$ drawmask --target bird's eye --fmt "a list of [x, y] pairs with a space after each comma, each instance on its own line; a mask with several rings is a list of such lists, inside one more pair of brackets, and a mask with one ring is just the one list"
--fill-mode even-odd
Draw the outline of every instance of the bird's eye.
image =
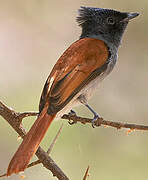
[[113, 25], [115, 22], [114, 18], [110, 17], [107, 18], [107, 22], [109, 25]]

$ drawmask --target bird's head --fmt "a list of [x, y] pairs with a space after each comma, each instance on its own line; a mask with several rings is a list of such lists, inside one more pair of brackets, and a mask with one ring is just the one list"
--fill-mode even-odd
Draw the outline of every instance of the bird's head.
[[129, 21], [139, 15], [138, 13], [134, 13], [122, 12], [116, 11], [116, 10], [99, 8], [85, 7], [81, 7], [79, 10], [79, 16], [77, 17], [77, 21], [82, 28], [82, 33], [80, 37], [81, 38], [89, 37], [93, 38], [97, 38], [103, 40], [107, 43], [109, 43], [113, 44], [118, 47], [120, 43], [122, 36], [127, 25]]

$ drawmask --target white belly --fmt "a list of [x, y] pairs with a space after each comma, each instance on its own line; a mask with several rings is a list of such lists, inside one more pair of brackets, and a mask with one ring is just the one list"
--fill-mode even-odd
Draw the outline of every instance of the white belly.
[[70, 112], [70, 111], [72, 108], [82, 104], [79, 100], [78, 98], [80, 95], [84, 95], [87, 101], [92, 97], [95, 91], [98, 87], [101, 81], [106, 77], [107, 73], [105, 72], [101, 74], [98, 77], [92, 81], [87, 85], [78, 93], [74, 96], [72, 100], [60, 111], [58, 113], [56, 116], [58, 118], [63, 116], [63, 114]]
[[106, 70], [103, 72], [97, 77], [93, 80], [87, 85], [78, 93], [74, 96], [72, 100], [61, 110], [57, 113], [56, 117], [58, 118], [63, 116], [66, 113], [70, 112], [70, 111], [73, 107], [83, 104], [79, 101], [78, 97], [81, 95], [84, 95], [86, 100], [88, 101], [91, 98], [95, 91], [98, 87], [100, 83], [112, 70], [116, 62], [117, 58], [117, 54], [115, 53], [116, 54], [112, 54], [112, 56], [111, 56]]

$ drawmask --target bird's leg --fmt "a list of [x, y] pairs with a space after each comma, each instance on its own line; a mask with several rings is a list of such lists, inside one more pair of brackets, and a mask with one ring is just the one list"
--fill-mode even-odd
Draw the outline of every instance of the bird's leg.
[[84, 105], [92, 112], [94, 116], [91, 123], [92, 123], [92, 127], [95, 128], [95, 127], [94, 124], [95, 126], [95, 121], [99, 118], [100, 118], [99, 114], [94, 111], [89, 105], [87, 102], [87, 101], [84, 95], [80, 95], [78, 99], [79, 99], [80, 102]]
[[88, 104], [84, 104], [93, 114], [94, 116], [91, 123], [92, 123], [92, 127], [95, 128], [95, 127], [94, 124], [95, 126], [95, 121], [99, 118], [101, 117], [98, 115], [99, 114], [95, 112]]

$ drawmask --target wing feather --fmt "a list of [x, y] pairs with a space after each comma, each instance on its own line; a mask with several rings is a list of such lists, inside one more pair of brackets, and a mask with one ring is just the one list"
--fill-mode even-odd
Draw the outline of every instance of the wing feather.
[[[109, 55], [107, 46], [105, 45], [103, 41], [95, 39], [89, 38], [85, 38], [77, 41], [70, 46], [59, 59], [55, 65], [45, 84], [42, 94], [40, 102], [40, 113], [43, 108], [47, 100], [50, 102], [49, 111], [49, 112], [53, 113], [57, 112], [63, 108], [81, 89], [103, 71], [104, 71], [107, 66], [107, 62]], [[54, 81], [50, 85], [50, 81], [54, 76]]]

